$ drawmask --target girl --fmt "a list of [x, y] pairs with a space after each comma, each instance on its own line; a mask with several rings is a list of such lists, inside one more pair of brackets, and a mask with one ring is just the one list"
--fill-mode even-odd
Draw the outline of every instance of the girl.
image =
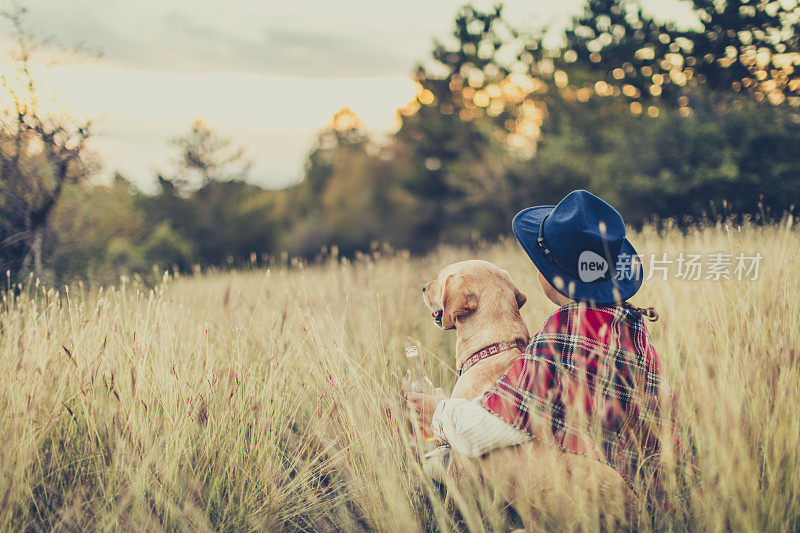
[[516, 237], [537, 268], [542, 291], [559, 309], [549, 317], [510, 370], [484, 395], [475, 400], [447, 399], [439, 388], [433, 396], [406, 391], [406, 397], [419, 424], [463, 455], [480, 455], [499, 447], [518, 444], [534, 438], [568, 452], [591, 456], [612, 466], [631, 487], [653, 486], [658, 470], [660, 419], [659, 413], [660, 363], [642, 317], [658, 319], [652, 308], [640, 309], [626, 303], [642, 284], [642, 267], [634, 249], [625, 236], [625, 225], [617, 210], [588, 191], [580, 190], [568, 194], [557, 206], [529, 207], [515, 216], [512, 225]]

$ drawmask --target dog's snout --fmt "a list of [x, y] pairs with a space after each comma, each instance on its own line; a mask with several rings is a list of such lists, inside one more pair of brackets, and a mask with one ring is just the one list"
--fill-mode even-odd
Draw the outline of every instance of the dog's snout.
[[424, 293], [426, 291], [427, 285], [428, 284], [422, 286], [422, 292]]

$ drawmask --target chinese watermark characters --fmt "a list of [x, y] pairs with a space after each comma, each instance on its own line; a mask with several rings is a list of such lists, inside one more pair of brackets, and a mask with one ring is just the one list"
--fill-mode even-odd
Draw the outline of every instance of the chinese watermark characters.
[[[709, 280], [716, 281], [725, 280], [748, 281], [757, 280], [760, 272], [761, 261], [763, 257], [760, 253], [750, 254], [741, 253], [735, 254], [720, 252], [702, 254], [681, 252], [676, 256], [671, 256], [666, 253], [657, 254], [652, 252], [644, 262], [641, 255], [620, 254], [615, 265], [617, 279], [631, 279], [641, 272], [645, 280], [656, 279], [678, 279], [690, 281]], [[631, 268], [637, 262], [642, 263], [643, 269]]]

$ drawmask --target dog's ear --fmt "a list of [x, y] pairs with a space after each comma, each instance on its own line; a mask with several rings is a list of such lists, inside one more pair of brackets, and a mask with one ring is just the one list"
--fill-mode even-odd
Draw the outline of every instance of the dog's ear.
[[478, 301], [477, 296], [468, 281], [463, 275], [454, 274], [447, 277], [443, 285], [442, 294], [442, 306], [443, 310], [442, 319], [442, 327], [445, 329], [454, 329], [457, 319], [465, 316], [476, 310], [478, 305]]
[[526, 295], [519, 290], [515, 285], [514, 288], [515, 296], [517, 303], [519, 310], [526, 303], [527, 299]]

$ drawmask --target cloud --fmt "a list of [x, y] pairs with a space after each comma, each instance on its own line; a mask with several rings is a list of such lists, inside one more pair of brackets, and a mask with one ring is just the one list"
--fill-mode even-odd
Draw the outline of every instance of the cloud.
[[414, 23], [426, 2], [418, 0], [387, 10], [385, 5], [377, 8], [356, 0], [339, 0], [334, 7], [320, 0], [300, 0], [295, 8], [252, 0], [229, 2], [202, 0], [162, 2], [144, 0], [134, 3], [115, 0], [78, 0], [67, 2], [48, 0], [28, 0], [29, 20], [34, 29], [67, 45], [79, 44], [103, 50], [106, 62], [126, 68], [180, 72], [247, 72], [280, 76], [324, 77], [362, 77], [395, 75], [409, 72], [428, 49], [431, 36], [449, 24], [451, 0], [438, 4], [435, 17]]
[[[443, 37], [450, 32], [453, 15], [465, 0], [405, 0], [401, 3], [364, 0], [293, 0], [287, 2], [252, 0], [27, 0], [31, 25], [38, 31], [68, 45], [80, 44], [103, 50], [109, 63], [126, 68], [180, 72], [245, 72], [281, 76], [348, 78], [408, 74], [416, 63], [428, 57], [433, 37]], [[509, 21], [522, 27], [543, 26], [555, 32], [581, 9], [582, 0], [507, 0], [505, 12]], [[676, 0], [643, 0], [647, 7], [667, 18], [688, 19], [687, 7]], [[492, 5], [494, 0], [477, 0], [477, 4]]]

